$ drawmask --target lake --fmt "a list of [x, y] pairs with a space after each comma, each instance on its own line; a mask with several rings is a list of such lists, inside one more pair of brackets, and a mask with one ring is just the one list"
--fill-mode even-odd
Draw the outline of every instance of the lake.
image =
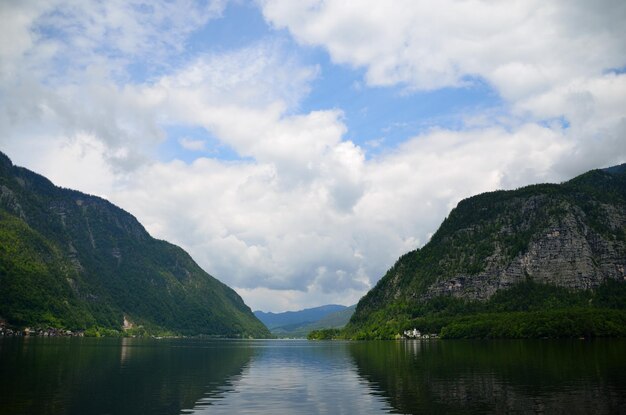
[[187, 339], [27, 338], [0, 338], [0, 414], [359, 414], [394, 413], [589, 413], [600, 414], [626, 413], [626, 340], [427, 341], [318, 342], [278, 340], [248, 341]]

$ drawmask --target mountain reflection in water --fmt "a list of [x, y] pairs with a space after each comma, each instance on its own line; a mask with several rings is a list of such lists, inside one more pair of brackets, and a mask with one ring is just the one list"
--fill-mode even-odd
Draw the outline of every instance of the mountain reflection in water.
[[590, 341], [566, 340], [454, 341], [418, 341], [351, 343], [350, 351], [357, 367], [359, 375], [388, 398], [391, 406], [399, 413], [586, 413], [603, 414], [626, 413], [626, 342], [622, 340], [602, 340]]
[[226, 383], [240, 375], [255, 353], [255, 349], [242, 342], [233, 347], [225, 342], [185, 340], [118, 339], [114, 338], [99, 339], [89, 338], [0, 338], [0, 414], [176, 414], [185, 408], [190, 408], [207, 393], [219, 388], [224, 388]]
[[568, 341], [393, 341], [380, 342], [308, 341], [258, 341], [162, 339], [0, 338], [0, 414], [231, 414], [235, 413], [264, 414], [455, 413], [626, 413], [626, 340]]

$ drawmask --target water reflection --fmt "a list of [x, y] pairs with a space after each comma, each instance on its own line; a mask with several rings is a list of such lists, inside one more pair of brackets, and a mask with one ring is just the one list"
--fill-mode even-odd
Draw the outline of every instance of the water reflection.
[[124, 339], [32, 338], [0, 339], [0, 414], [124, 414], [128, 413], [175, 414], [186, 408], [190, 408], [207, 393], [222, 386], [230, 379], [240, 375], [254, 354], [254, 349], [241, 342], [232, 347], [232, 343], [214, 342]]
[[431, 341], [345, 342], [166, 340], [49, 338], [0, 338], [0, 414], [224, 414], [247, 413], [258, 414], [453, 413], [626, 413], [626, 341]]
[[404, 413], [626, 413], [626, 342], [613, 340], [598, 342], [570, 341], [448, 341], [364, 342], [351, 344], [350, 351], [360, 375], [385, 396], [396, 412]]
[[362, 380], [357, 374], [349, 352], [349, 343], [345, 342], [269, 341], [253, 343], [257, 352], [245, 369], [241, 376], [232, 381], [230, 388], [218, 396], [208, 393], [190, 413], [198, 414], [275, 413], [298, 414], [329, 414], [388, 413], [391, 409], [383, 398], [374, 393], [368, 383]]

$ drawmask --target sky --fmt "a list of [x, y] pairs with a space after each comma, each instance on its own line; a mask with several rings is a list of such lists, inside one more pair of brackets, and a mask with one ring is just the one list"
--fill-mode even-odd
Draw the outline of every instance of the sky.
[[344, 0], [113, 0], [104, 2], [71, 0], [1, 0], [0, 7], [0, 149], [16, 163], [46, 176], [57, 185], [104, 197], [133, 214], [153, 236], [182, 246], [206, 271], [235, 289], [252, 309], [277, 312], [329, 304], [353, 305], [380, 279], [401, 254], [423, 246], [460, 199], [484, 192], [543, 182], [562, 182], [588, 170], [626, 162], [626, 4], [623, 0], [490, 1]]

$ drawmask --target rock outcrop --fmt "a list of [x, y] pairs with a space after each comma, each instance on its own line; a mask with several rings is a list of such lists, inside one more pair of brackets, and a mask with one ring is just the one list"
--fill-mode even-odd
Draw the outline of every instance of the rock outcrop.
[[[539, 283], [556, 285], [574, 289], [592, 289], [603, 283], [606, 279], [626, 280], [626, 253], [624, 241], [614, 237], [600, 234], [589, 225], [584, 211], [572, 203], [559, 201], [559, 206], [565, 213], [561, 216], [551, 216], [548, 222], [534, 233], [525, 251], [518, 253], [513, 259], [508, 259], [504, 253], [505, 247], [496, 245], [493, 254], [485, 258], [485, 270], [473, 275], [459, 273], [449, 278], [443, 278], [432, 284], [421, 297], [430, 298], [442, 295], [450, 295], [471, 299], [485, 300], [492, 296], [496, 291], [508, 288], [529, 278]], [[617, 232], [626, 228], [626, 212], [605, 204], [599, 204], [597, 208], [602, 211], [607, 227]], [[550, 204], [555, 202], [546, 196], [540, 196], [521, 206], [523, 215], [532, 216], [534, 209], [550, 209]], [[528, 223], [522, 227], [522, 231], [528, 230], [532, 225]], [[500, 232], [505, 233], [510, 232], [510, 228], [503, 228]]]

